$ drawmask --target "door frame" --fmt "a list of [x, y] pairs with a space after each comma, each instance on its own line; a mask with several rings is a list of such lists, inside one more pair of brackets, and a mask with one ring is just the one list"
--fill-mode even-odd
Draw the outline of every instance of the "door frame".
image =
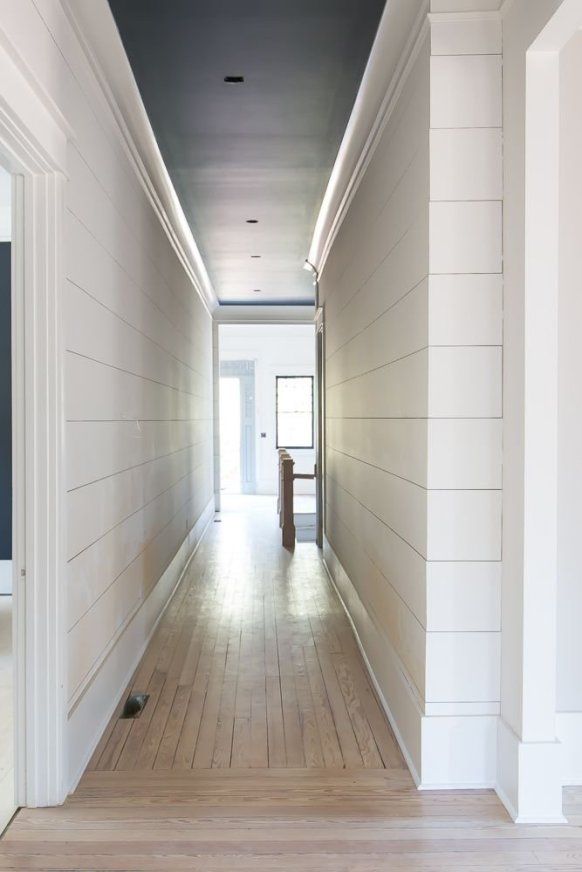
[[223, 360], [219, 362], [219, 378], [226, 377], [239, 379], [240, 388], [240, 470], [241, 476], [240, 485], [242, 494], [256, 494], [256, 383], [255, 360], [238, 360]]
[[323, 548], [323, 544], [325, 528], [325, 312], [323, 306], [317, 309], [315, 319], [316, 341], [316, 466], [316, 543], [319, 548]]
[[[524, 291], [523, 346], [519, 363], [523, 380], [523, 396], [521, 400], [520, 447], [515, 461], [520, 465], [521, 483], [517, 494], [523, 513], [519, 543], [510, 545], [520, 550], [522, 565], [520, 573], [504, 574], [502, 610], [501, 712], [498, 724], [497, 791], [516, 823], [562, 822], [562, 763], [560, 745], [556, 738], [557, 592], [558, 317], [559, 275], [559, 240], [560, 52], [582, 24], [582, 0], [564, 0], [528, 49], [525, 56], [526, 94], [525, 150]], [[504, 529], [504, 552], [509, 550], [509, 532]]]
[[63, 326], [62, 322], [64, 193], [67, 147], [70, 131], [62, 116], [10, 45], [0, 41], [0, 162], [13, 176], [12, 347], [13, 495], [13, 625], [15, 724], [15, 806], [57, 805], [65, 799], [68, 786], [66, 750], [67, 703], [66, 658], [66, 599], [63, 359]]

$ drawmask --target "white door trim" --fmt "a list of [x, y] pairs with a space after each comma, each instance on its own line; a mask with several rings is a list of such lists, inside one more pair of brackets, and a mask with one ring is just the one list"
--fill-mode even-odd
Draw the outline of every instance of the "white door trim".
[[582, 0], [565, 0], [526, 52], [525, 244], [523, 448], [523, 577], [508, 580], [513, 586], [521, 585], [519, 606], [513, 618], [504, 613], [502, 625], [507, 638], [520, 639], [520, 660], [502, 657], [502, 688], [519, 698], [519, 723], [506, 721], [503, 700], [498, 737], [498, 792], [517, 823], [562, 822], [562, 772], [560, 748], [556, 735], [557, 487], [557, 466], [559, 237], [560, 51], [582, 25]]
[[14, 175], [14, 251], [12, 285], [13, 509], [13, 566], [14, 572], [16, 805], [34, 806], [59, 804], [66, 797], [66, 617], [64, 528], [63, 349], [62, 306], [63, 281], [62, 250], [67, 133], [63, 119], [26, 66], [0, 34], [0, 161]]

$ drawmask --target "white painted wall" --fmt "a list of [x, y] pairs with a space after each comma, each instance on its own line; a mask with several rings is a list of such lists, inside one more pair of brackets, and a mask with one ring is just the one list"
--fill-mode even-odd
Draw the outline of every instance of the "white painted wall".
[[430, 43], [426, 33], [407, 81], [329, 253], [320, 281], [321, 298], [325, 308], [326, 382], [326, 559], [354, 623], [414, 768], [421, 771], [421, 713], [426, 691], [426, 629], [427, 479], [429, 203]]
[[558, 315], [558, 590], [557, 617], [557, 703], [559, 735], [564, 744], [565, 769], [565, 783], [582, 783], [582, 628], [582, 565], [580, 561], [580, 535], [582, 528], [582, 347], [580, 341], [580, 325], [582, 321], [581, 277], [582, 273], [582, 221], [580, 211], [582, 200], [582, 88], [582, 33], [578, 33], [560, 54], [560, 277]]
[[526, 51], [560, 4], [560, 0], [515, 0], [509, 7], [503, 22], [504, 56], [503, 98], [504, 102], [504, 357], [503, 390], [504, 421], [503, 564], [502, 611], [504, 627], [512, 629], [502, 635], [502, 716], [518, 736], [521, 729], [521, 695], [518, 691], [522, 672], [522, 649], [521, 628], [523, 561], [523, 471], [524, 321], [525, 317], [524, 296], [525, 243], [524, 239], [525, 163], [525, 91]]
[[558, 638], [557, 711], [582, 711], [582, 563], [580, 559], [580, 537], [582, 529], [582, 345], [580, 341], [580, 326], [582, 322], [582, 220], [580, 208], [582, 199], [582, 33], [578, 33], [561, 54], [560, 222], [559, 354], [558, 463]]
[[[540, 239], [553, 239], [552, 216], [537, 204], [526, 208], [555, 171], [553, 156], [532, 160], [531, 149], [551, 134], [553, 61], [551, 51], [527, 59], [527, 51], [562, 5], [561, 0], [515, 0], [504, 7], [503, 28], [504, 54], [504, 368], [503, 372], [504, 444], [501, 714], [498, 735], [498, 790], [513, 816], [521, 820], [558, 820], [561, 812], [560, 756], [556, 741], [554, 621], [555, 560], [550, 556], [542, 567], [544, 549], [551, 552], [555, 521], [550, 520], [553, 510], [537, 513], [543, 520], [540, 530], [533, 493], [555, 458], [532, 455], [532, 445], [552, 427], [553, 416], [545, 411], [553, 388], [541, 387], [544, 372], [550, 372], [553, 341], [551, 319], [541, 312], [545, 304], [550, 311], [553, 289], [545, 283], [536, 286], [539, 264], [526, 269], [526, 249], [535, 255], [540, 246], [529, 241], [535, 231]], [[534, 419], [537, 413], [538, 421], [526, 435], [526, 418]], [[526, 189], [526, 147], [529, 151], [530, 178]], [[542, 378], [533, 375], [532, 362], [540, 368]], [[537, 340], [525, 336], [537, 329]], [[526, 362], [530, 360], [530, 373], [526, 382]], [[532, 102], [526, 114], [528, 94]], [[526, 73], [530, 78], [526, 93]]]
[[0, 242], [11, 242], [11, 175], [0, 166]]
[[[278, 457], [276, 447], [276, 375], [315, 375], [315, 332], [313, 324], [301, 325], [223, 325], [219, 327], [220, 360], [251, 360], [255, 362], [255, 422], [256, 476], [257, 494], [276, 494], [278, 489]], [[312, 473], [315, 462], [315, 450], [293, 449], [291, 453], [295, 461], [295, 471], [299, 473]], [[295, 492], [301, 494], [315, 494], [314, 481], [295, 481]], [[266, 438], [261, 438], [261, 432], [266, 432]]]
[[320, 279], [326, 326], [327, 444], [326, 449], [327, 561], [359, 635], [412, 768], [424, 787], [494, 784], [496, 719], [499, 709], [501, 510], [501, 196], [501, 29], [499, 19], [454, 20], [434, 14], [424, 35], [370, 162], [334, 242]]
[[139, 657], [212, 508], [212, 358], [211, 321], [146, 195], [87, 58], [61, 4], [42, 0], [3, 0], [2, 29], [14, 52], [25, 58], [31, 73], [70, 127], [66, 189], [65, 380], [66, 419], [69, 759], [70, 782], [79, 775]]

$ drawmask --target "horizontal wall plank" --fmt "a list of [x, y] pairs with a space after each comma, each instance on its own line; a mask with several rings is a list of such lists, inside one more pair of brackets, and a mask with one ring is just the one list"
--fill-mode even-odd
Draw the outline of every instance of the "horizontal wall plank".
[[329, 387], [394, 361], [427, 346], [428, 342], [428, 308], [427, 303], [428, 281], [419, 285], [373, 322], [363, 331], [338, 349], [327, 361], [326, 382]]
[[434, 631], [476, 631], [501, 631], [501, 562], [456, 562], [428, 562], [427, 567], [427, 629]]
[[65, 380], [66, 416], [69, 421], [171, 420], [209, 419], [212, 414], [210, 396], [199, 397], [195, 395], [117, 368], [107, 364], [70, 352], [65, 357]]
[[356, 590], [372, 621], [386, 635], [405, 667], [410, 678], [414, 684], [420, 697], [424, 697], [425, 655], [425, 632], [403, 601], [376, 568], [349, 529], [330, 511], [328, 538]]
[[427, 566], [424, 558], [380, 519], [334, 480], [330, 478], [327, 501], [338, 519], [350, 531], [387, 582], [391, 585], [422, 626], [426, 627], [427, 600], [426, 577]]
[[179, 548], [187, 532], [193, 525], [193, 518], [202, 512], [203, 500], [185, 504], [169, 522], [95, 603], [69, 633], [69, 668], [70, 704], [74, 703], [87, 677], [101, 660], [156, 585]]
[[66, 499], [68, 520], [67, 531], [68, 559], [72, 558], [85, 548], [102, 537], [109, 530], [142, 507], [171, 486], [180, 480], [202, 460], [207, 468], [207, 475], [210, 475], [209, 445], [201, 452], [200, 446], [196, 445], [135, 465], [124, 471], [103, 478], [69, 492]]
[[419, 209], [414, 220], [406, 232], [386, 255], [376, 270], [359, 288], [335, 317], [331, 317], [326, 308], [326, 354], [330, 356], [353, 337], [362, 332], [392, 306], [393, 306], [428, 276], [428, 203]]
[[327, 389], [327, 415], [332, 418], [352, 417], [357, 418], [426, 417], [428, 398], [428, 349], [424, 349], [385, 366]]
[[461, 275], [430, 275], [429, 280], [429, 345], [502, 345], [503, 311], [503, 277], [498, 274], [463, 274]]
[[67, 569], [69, 629], [84, 615], [115, 580], [164, 528], [184, 504], [193, 499], [209, 499], [211, 489], [206, 465], [202, 461], [197, 469], [193, 470], [137, 511], [111, 529], [69, 561]]
[[79, 287], [67, 282], [66, 288], [65, 339], [67, 349], [115, 367], [199, 396], [210, 393], [208, 387], [209, 374], [205, 375], [184, 364], [138, 330], [101, 304]]
[[[500, 18], [477, 18], [471, 19], [442, 20], [434, 19], [431, 24], [431, 52], [432, 56], [445, 55], [485, 55], [502, 54], [502, 30]], [[484, 8], [483, 3], [479, 3], [480, 9]]]
[[67, 488], [73, 489], [155, 459], [195, 445], [202, 451], [209, 450], [212, 432], [211, 421], [144, 421], [68, 422], [67, 427]]
[[458, 202], [431, 202], [430, 207], [430, 247], [429, 268], [431, 274], [466, 273], [502, 273], [502, 204], [496, 201]]
[[498, 128], [464, 128], [460, 129], [439, 129], [430, 131], [430, 201], [468, 201], [501, 200], [503, 196], [502, 155], [502, 131]]
[[430, 68], [431, 86], [430, 111], [430, 128], [457, 128], [502, 127], [502, 102], [501, 98], [502, 76], [502, 64], [500, 55], [431, 56]]
[[498, 701], [500, 682], [500, 633], [478, 632], [429, 632], [426, 639], [427, 653], [426, 684], [426, 702], [458, 702]]
[[426, 491], [421, 487], [377, 468], [329, 449], [327, 459], [327, 474], [352, 495], [357, 500], [367, 506], [371, 511], [417, 551], [426, 558], [427, 526], [427, 510]]
[[429, 490], [428, 494], [426, 555], [428, 560], [439, 560], [452, 561], [459, 560], [496, 561], [501, 559], [501, 517], [502, 505], [501, 492], [497, 490]]
[[428, 407], [429, 417], [445, 417], [466, 418], [471, 417], [498, 418], [502, 416], [501, 372], [502, 366], [502, 349], [497, 347], [467, 346], [469, 347], [431, 347], [428, 352], [430, 378]]

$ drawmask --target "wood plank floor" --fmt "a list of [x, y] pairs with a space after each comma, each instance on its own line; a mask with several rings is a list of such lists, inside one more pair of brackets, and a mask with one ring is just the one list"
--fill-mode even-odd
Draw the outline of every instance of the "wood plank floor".
[[582, 869], [582, 790], [567, 791], [568, 826], [513, 826], [493, 791], [417, 792], [368, 682], [347, 621], [329, 586], [315, 546], [302, 543], [291, 556], [280, 549], [275, 521], [260, 499], [246, 516], [226, 513], [208, 534], [134, 678], [132, 686], [152, 694], [142, 718], [131, 723], [113, 718], [76, 792], [60, 808], [21, 810], [0, 843], [0, 869], [142, 872], [157, 870], [345, 872], [447, 872], [544, 872]]
[[224, 512], [220, 523], [213, 525], [172, 602], [132, 682], [132, 690], [149, 693], [150, 698], [139, 720], [113, 719], [89, 767], [99, 771], [234, 768], [404, 768], [404, 761], [371, 687], [345, 613], [331, 587], [315, 545], [303, 542], [291, 554], [281, 548], [276, 516], [270, 500], [251, 499], [252, 513]]

